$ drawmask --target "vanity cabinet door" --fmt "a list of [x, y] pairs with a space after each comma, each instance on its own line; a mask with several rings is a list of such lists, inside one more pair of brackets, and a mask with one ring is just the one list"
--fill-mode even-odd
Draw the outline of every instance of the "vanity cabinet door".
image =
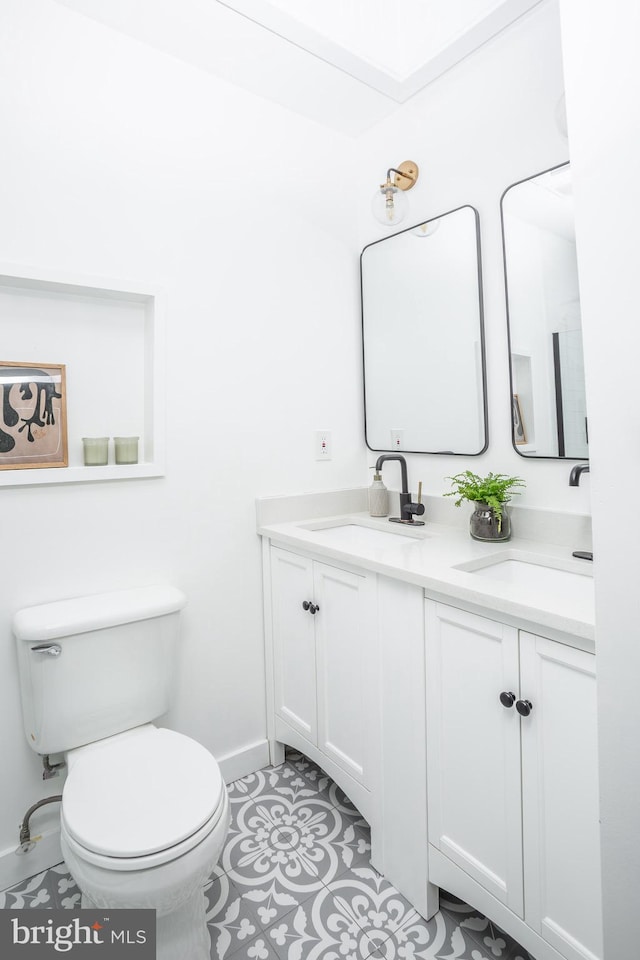
[[562, 644], [525, 633], [520, 634], [522, 696], [532, 703], [532, 711], [522, 722], [524, 855], [527, 923], [568, 960], [591, 960], [602, 955], [595, 656]]
[[377, 735], [374, 719], [377, 715], [375, 680], [377, 669], [377, 626], [375, 618], [375, 587], [372, 577], [353, 573], [315, 561], [314, 566], [314, 593], [319, 609], [315, 617], [317, 664], [318, 718], [318, 746], [325, 755], [331, 758], [359, 782], [366, 785], [369, 779], [371, 746]]
[[315, 634], [314, 616], [301, 604], [314, 601], [313, 564], [309, 559], [278, 548], [271, 549], [272, 618], [274, 650], [274, 684], [276, 713], [293, 728], [313, 743], [317, 743], [317, 724]]
[[523, 881], [521, 815], [520, 723], [515, 708], [502, 705], [499, 695], [504, 692], [519, 696], [518, 630], [440, 603], [426, 601], [427, 747], [428, 820], [429, 842], [519, 916], [523, 917]]
[[378, 655], [375, 577], [346, 571], [273, 546], [271, 553], [271, 598], [274, 653], [274, 693], [276, 714], [360, 783], [370, 788], [375, 749], [380, 739], [379, 726]]

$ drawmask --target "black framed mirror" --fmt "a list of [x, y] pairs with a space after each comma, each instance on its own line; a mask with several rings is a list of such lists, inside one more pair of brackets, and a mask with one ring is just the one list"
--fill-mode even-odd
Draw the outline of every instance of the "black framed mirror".
[[513, 446], [522, 457], [588, 459], [588, 429], [571, 172], [570, 163], [565, 163], [511, 185], [501, 197], [501, 206], [509, 347]]
[[472, 206], [463, 206], [366, 246], [361, 254], [361, 272], [365, 426], [366, 445], [373, 451], [399, 450], [407, 452], [475, 456], [485, 451], [488, 441], [485, 348], [482, 297], [479, 215]]

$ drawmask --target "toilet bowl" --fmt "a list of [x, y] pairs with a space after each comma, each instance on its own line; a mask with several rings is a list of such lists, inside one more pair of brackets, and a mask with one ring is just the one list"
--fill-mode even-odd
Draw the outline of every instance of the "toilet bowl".
[[63, 753], [68, 767], [61, 803], [61, 849], [67, 865], [82, 894], [82, 906], [105, 908], [153, 908], [157, 912], [157, 960], [210, 960], [204, 886], [221, 853], [230, 820], [228, 796], [218, 765], [211, 752], [191, 738], [150, 722], [168, 709], [178, 613], [186, 601], [182, 592], [170, 587], [148, 587], [56, 602], [19, 611], [12, 622], [18, 649], [25, 734], [32, 749], [41, 754]]
[[83, 895], [82, 905], [104, 908], [153, 908], [157, 911], [158, 959], [209, 960], [210, 951], [203, 887], [220, 855], [229, 824], [228, 794], [214, 757], [194, 740], [176, 732], [147, 724], [135, 729], [76, 749], [67, 754], [69, 772], [63, 793], [61, 816], [61, 847], [65, 861]]

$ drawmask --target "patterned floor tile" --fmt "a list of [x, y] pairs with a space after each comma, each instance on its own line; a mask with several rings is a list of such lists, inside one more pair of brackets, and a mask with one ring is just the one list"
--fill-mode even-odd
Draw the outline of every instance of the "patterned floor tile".
[[452, 902], [441, 896], [440, 901], [440, 910], [446, 913], [463, 929], [469, 933], [472, 937], [482, 944], [482, 939], [488, 931], [488, 926], [489, 922], [483, 914], [461, 901], [456, 902]]
[[290, 747], [285, 747], [285, 761], [295, 767], [297, 771], [315, 781], [321, 778], [325, 779], [330, 783], [330, 778], [315, 762], [311, 760], [302, 753]]
[[[222, 856], [206, 886], [207, 921], [211, 936], [213, 960], [438, 960], [531, 960], [530, 955], [484, 916], [451, 894], [441, 890], [441, 911], [426, 923], [404, 897], [370, 866], [370, 829], [349, 798], [319, 767], [298, 752], [287, 749], [285, 763], [242, 778], [229, 786], [231, 825]], [[80, 908], [81, 894], [63, 863], [0, 892], [0, 908]]]
[[290, 892], [280, 879], [271, 877], [264, 884], [245, 883], [240, 880], [230, 881], [244, 902], [243, 910], [254, 919], [258, 927], [264, 931], [307, 900], [315, 895], [318, 890], [323, 888], [315, 884], [305, 892]]
[[344, 911], [350, 915], [377, 947], [387, 940], [395, 937], [406, 943], [406, 937], [400, 937], [401, 930], [418, 921], [424, 923], [410, 903], [387, 881], [371, 867], [356, 867], [343, 875], [329, 885], [329, 890]]
[[509, 938], [510, 942], [514, 945], [511, 951], [509, 951], [505, 960], [535, 960], [534, 957], [512, 938]]
[[268, 889], [273, 883], [278, 894], [288, 894], [296, 896], [299, 900], [306, 897], [323, 886], [316, 867], [301, 855], [300, 851], [292, 845], [289, 836], [281, 834], [280, 828], [286, 826], [284, 817], [289, 816], [293, 806], [289, 800], [279, 795], [263, 794], [237, 807], [234, 828], [230, 834], [222, 854], [220, 865], [233, 882], [244, 892], [249, 889]]
[[291, 823], [293, 811], [313, 793], [305, 788], [305, 782], [292, 767], [285, 764], [280, 767], [260, 772], [261, 776], [254, 775], [237, 782], [229, 789], [232, 796], [232, 821], [218, 867], [242, 885], [261, 885], [273, 879], [285, 888], [302, 895], [321, 886], [317, 871], [312, 864], [304, 860], [293, 846], [289, 835], [282, 834], [281, 829]]
[[246, 892], [252, 889], [264, 891], [273, 887], [279, 895], [288, 894], [296, 898], [298, 903], [325, 885], [312, 864], [289, 846], [282, 849], [272, 849], [269, 854], [251, 862], [230, 869], [227, 874], [241, 891]]
[[225, 874], [208, 885], [205, 889], [207, 904], [207, 919], [211, 940], [211, 955], [214, 960], [227, 960], [232, 957], [236, 958], [247, 957], [257, 960], [276, 960], [277, 954], [269, 938], [264, 932], [279, 916], [291, 911], [299, 903], [295, 897], [284, 893], [278, 894], [273, 883], [266, 889], [253, 889], [243, 892]]
[[305, 903], [309, 899], [317, 894], [312, 891], [307, 897], [293, 896], [285, 891], [275, 881], [268, 886], [255, 888], [244, 891], [243, 896], [253, 904], [261, 928], [265, 930], [280, 921], [284, 916]]
[[57, 889], [57, 878], [52, 869], [42, 872], [12, 887], [0, 894], [0, 909], [17, 909], [40, 908], [54, 909], [58, 905], [56, 895]]
[[300, 800], [328, 796], [328, 785], [325, 789], [321, 782], [316, 782], [313, 778], [304, 776], [295, 765], [288, 762], [284, 765], [287, 771], [287, 779], [278, 785], [275, 792], [283, 796], [287, 797], [294, 802]]
[[273, 792], [277, 786], [293, 776], [288, 764], [284, 763], [276, 767], [268, 767], [237, 780], [227, 786], [228, 795], [231, 806], [244, 802], [248, 799], [254, 799], [261, 795]]
[[290, 780], [295, 779], [296, 775], [295, 771], [285, 763], [277, 767], [270, 767], [240, 779], [229, 785], [227, 789], [229, 798], [231, 816], [230, 821], [230, 833], [235, 832], [237, 819], [240, 812], [258, 804], [263, 798], [276, 795], [278, 789], [286, 789]]
[[[304, 776], [299, 767], [305, 768], [305, 764], [301, 761], [294, 763], [287, 760], [277, 767], [266, 768], [239, 780], [228, 787], [232, 807], [243, 802], [248, 799], [257, 799], [264, 796], [281, 794], [295, 800], [301, 797], [310, 797], [315, 796], [321, 791], [318, 784], [312, 776]], [[325, 774], [321, 775], [330, 783]], [[314, 768], [321, 773], [320, 768]]]
[[[220, 860], [220, 865], [225, 872], [241, 864], [245, 866], [258, 861], [283, 844], [278, 825], [271, 814], [270, 806], [278, 802], [278, 798], [262, 796], [256, 799], [249, 799], [235, 808], [223, 851]], [[288, 845], [284, 840], [284, 846]]]
[[348, 869], [354, 869], [357, 867], [370, 867], [371, 845], [371, 831], [368, 825], [365, 827], [354, 825], [352, 835], [349, 827], [343, 836], [342, 847], [343, 845], [342, 857], [345, 864]]
[[[278, 955], [264, 934], [260, 933], [256, 938], [242, 945], [234, 955], [234, 960], [279, 960]], [[211, 956], [213, 960], [219, 960], [217, 953], [212, 949]]]
[[382, 960], [458, 960], [488, 960], [480, 953], [477, 943], [466, 933], [446, 914], [439, 912], [428, 923], [419, 917], [401, 929], [397, 935], [381, 943], [379, 953]]
[[[491, 958], [470, 935], [469, 932], [458, 926], [453, 922], [449, 932], [445, 949], [438, 950], [435, 956], [438, 960], [473, 960], [491, 960]], [[432, 957], [428, 953], [426, 956]], [[445, 917], [449, 915], [444, 914]]]
[[325, 887], [316, 894], [281, 918], [268, 929], [267, 933], [281, 960], [328, 960], [348, 957], [352, 960], [365, 960], [376, 952], [376, 945], [356, 921], [352, 914], [339, 899], [334, 898], [330, 890]]
[[440, 903], [452, 911], [459, 910], [462, 912], [471, 912], [474, 908], [471, 907], [462, 900], [454, 895], [443, 889], [440, 889], [439, 896]]
[[283, 797], [281, 804], [273, 804], [269, 811], [275, 818], [280, 838], [288, 843], [293, 850], [297, 851], [312, 871], [327, 885], [352, 866], [368, 864], [370, 849], [370, 834], [365, 828], [355, 827], [359, 819], [341, 811], [321, 795], [291, 803]]
[[319, 766], [302, 754], [291, 750], [286, 750], [286, 762], [290, 764], [296, 771], [299, 776], [303, 777], [310, 789], [312, 789], [316, 795], [320, 795], [329, 799], [329, 791], [333, 785], [333, 781]]
[[359, 826], [368, 827], [369, 825], [343, 790], [316, 764], [303, 755], [294, 751], [287, 751], [287, 762], [293, 766], [317, 792], [327, 799], [344, 814], [353, 817]]
[[509, 960], [515, 954], [522, 950], [516, 941], [480, 913], [477, 912], [472, 916], [460, 921], [461, 927], [467, 929], [470, 935], [480, 946], [490, 960]]
[[255, 918], [254, 912], [248, 906], [227, 876], [222, 876], [214, 881], [205, 888], [207, 907], [206, 915], [212, 944], [212, 956], [220, 960], [231, 956], [261, 933], [261, 929]]
[[342, 812], [351, 815], [355, 817], [364, 824], [368, 825], [348, 795], [335, 783], [331, 782], [329, 789], [329, 793], [333, 804]]
[[68, 872], [65, 862], [51, 868], [49, 872], [52, 881], [53, 893], [56, 903], [56, 908], [63, 908], [72, 909], [81, 907], [81, 893], [75, 881]]

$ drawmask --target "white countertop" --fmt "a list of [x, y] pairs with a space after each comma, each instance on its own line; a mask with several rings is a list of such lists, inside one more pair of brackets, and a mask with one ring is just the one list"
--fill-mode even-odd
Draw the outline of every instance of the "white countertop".
[[[319, 559], [342, 566], [349, 566], [407, 582], [423, 588], [429, 597], [551, 638], [593, 653], [595, 649], [593, 596], [581, 577], [593, 578], [593, 562], [572, 558], [572, 551], [581, 544], [563, 545], [515, 537], [504, 543], [483, 543], [472, 540], [467, 530], [441, 523], [428, 522], [422, 527], [411, 528], [398, 524], [390, 524], [387, 518], [373, 519], [365, 512], [354, 512], [319, 518], [317, 512], [308, 518], [275, 523], [258, 523], [258, 533], [277, 545], [311, 554]], [[509, 583], [489, 575], [458, 569], [461, 565], [482, 565], [483, 560], [490, 557], [500, 560], [516, 559], [578, 574], [586, 589], [578, 599], [570, 590], [537, 586], [532, 583]], [[328, 543], [323, 530], [344, 524], [394, 533], [390, 538], [372, 537], [372, 543], [366, 543], [366, 533], [355, 546], [346, 530], [341, 543]]]

